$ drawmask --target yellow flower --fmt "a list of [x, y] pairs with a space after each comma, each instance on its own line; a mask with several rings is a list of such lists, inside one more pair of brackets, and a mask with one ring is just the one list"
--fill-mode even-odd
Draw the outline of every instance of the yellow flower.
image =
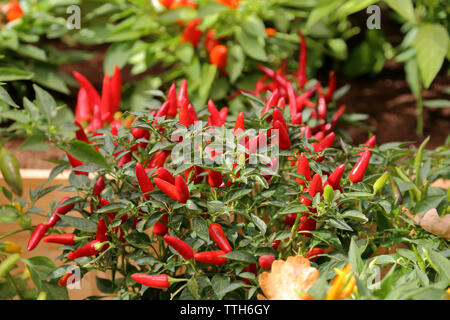
[[272, 265], [272, 268], [270, 272], [263, 272], [258, 279], [262, 290], [265, 296], [258, 294], [258, 300], [309, 300], [314, 298], [306, 294], [306, 293], [313, 284], [319, 278], [319, 271], [315, 268], [310, 266], [310, 261], [302, 256], [290, 256], [286, 261], [282, 260], [275, 260]]
[[6, 245], [2, 247], [2, 250], [7, 253], [17, 253], [22, 254], [22, 247], [16, 243], [10, 241], [6, 241], [2, 243], [2, 244]]
[[21, 203], [16, 203], [15, 208], [16, 206], [17, 211], [19, 214], [19, 215], [24, 213], [24, 208], [19, 204]]
[[331, 283], [331, 286], [326, 295], [324, 300], [337, 300], [345, 298], [349, 296], [352, 292], [356, 284], [356, 280], [355, 276], [351, 272], [352, 266], [348, 264], [341, 270], [336, 268], [334, 269], [337, 274]]
[[26, 280], [31, 278], [31, 276], [30, 272], [28, 268], [25, 268], [23, 272], [23, 274], [22, 279]]

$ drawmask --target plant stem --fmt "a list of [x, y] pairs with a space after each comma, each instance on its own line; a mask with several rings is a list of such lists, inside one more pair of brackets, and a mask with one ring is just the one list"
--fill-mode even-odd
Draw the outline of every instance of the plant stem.
[[12, 235], [22, 232], [23, 231], [30, 230], [34, 229], [31, 227], [27, 227], [29, 228], [25, 228], [13, 231], [0, 236], [0, 240]]
[[423, 104], [422, 95], [420, 94], [419, 93], [417, 97], [416, 108], [417, 121], [416, 128], [416, 134], [420, 137], [424, 136], [423, 135]]

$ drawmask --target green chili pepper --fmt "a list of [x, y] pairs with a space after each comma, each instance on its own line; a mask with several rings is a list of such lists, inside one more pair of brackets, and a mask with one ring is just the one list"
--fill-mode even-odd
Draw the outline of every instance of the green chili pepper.
[[0, 265], [0, 278], [4, 277], [7, 273], [14, 265], [20, 258], [20, 254], [16, 253], [15, 253], [6, 258]]
[[20, 170], [19, 163], [17, 159], [14, 154], [10, 152], [3, 148], [0, 151], [0, 170], [2, 174], [4, 179], [11, 189], [16, 195], [21, 196], [23, 190], [22, 183], [22, 179], [20, 175]]
[[326, 185], [324, 189], [323, 196], [324, 196], [324, 200], [329, 204], [333, 201], [334, 197], [334, 193], [333, 189], [331, 185]]
[[428, 136], [422, 143], [419, 148], [418, 151], [414, 160], [414, 165], [416, 177], [415, 178], [415, 185], [416, 183], [417, 187], [420, 182], [420, 173], [421, 165], [423, 157], [423, 153], [424, 149], [430, 138], [430, 136]]
[[374, 195], [383, 188], [387, 181], [389, 177], [389, 172], [386, 172], [378, 178], [375, 182], [373, 186], [373, 195]]

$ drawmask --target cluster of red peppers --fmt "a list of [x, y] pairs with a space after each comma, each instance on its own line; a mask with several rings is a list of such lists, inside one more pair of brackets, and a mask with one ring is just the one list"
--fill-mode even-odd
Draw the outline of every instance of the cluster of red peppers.
[[[301, 93], [308, 80], [306, 74], [306, 44], [303, 36], [300, 32], [301, 40], [298, 72], [286, 74], [284, 64], [276, 71], [260, 66], [265, 75], [259, 80], [253, 93], [259, 95], [267, 91], [271, 92], [261, 112], [261, 118], [269, 122], [269, 130], [250, 139], [245, 133], [245, 120], [242, 112], [237, 116], [234, 128], [234, 137], [240, 136], [238, 143], [246, 147], [246, 160], [257, 148], [266, 143], [271, 131], [276, 130], [279, 135], [278, 143], [281, 150], [291, 149], [291, 137], [299, 131], [304, 138], [313, 139], [312, 150], [307, 149], [294, 157], [289, 157], [288, 162], [295, 166], [296, 181], [302, 190], [298, 201], [307, 207], [308, 211], [285, 215], [285, 223], [290, 227], [294, 227], [306, 237], [312, 236], [309, 232], [316, 229], [315, 211], [310, 200], [318, 194], [328, 199], [329, 190], [341, 190], [340, 181], [344, 174], [346, 165], [342, 164], [329, 174], [324, 183], [320, 174], [312, 170], [311, 161], [319, 162], [324, 159], [323, 152], [334, 144], [335, 135], [332, 131], [346, 107], [340, 107], [336, 113], [330, 117], [327, 111], [327, 105], [332, 99], [336, 84], [333, 73], [331, 73], [326, 94], [319, 83]], [[193, 165], [183, 173], [175, 176], [164, 165], [171, 152], [167, 150], [159, 150], [151, 158], [136, 162], [134, 169], [136, 179], [133, 192], [138, 192], [144, 201], [150, 201], [154, 193], [160, 191], [175, 203], [187, 203], [191, 195], [190, 190], [195, 184], [206, 183], [217, 191], [232, 184], [225, 174]], [[59, 219], [58, 214], [65, 214], [73, 209], [74, 205], [62, 205], [67, 198], [63, 198], [45, 225], [41, 224], [37, 226], [30, 239], [28, 250], [32, 250], [41, 241], [72, 245], [89, 238], [89, 242], [67, 254], [68, 259], [97, 255], [109, 247], [109, 232], [118, 232], [120, 241], [126, 242], [121, 225], [130, 218], [129, 214], [122, 216], [120, 226], [110, 227], [111, 222], [117, 217], [115, 212], [106, 212], [109, 222], [99, 217], [96, 238], [78, 237], [73, 234], [63, 234], [44, 236], [48, 229], [54, 226]], [[229, 260], [223, 256], [233, 251], [221, 225], [217, 222], [210, 223], [208, 229], [210, 238], [217, 247], [217, 250], [195, 252], [188, 243], [170, 234], [170, 215], [166, 210], [160, 209], [161, 213], [159, 220], [153, 226], [153, 234], [159, 236], [185, 260], [220, 266]], [[158, 131], [164, 133], [164, 128], [158, 123], [163, 119], [178, 118], [178, 123], [186, 127], [196, 124], [199, 119], [188, 97], [187, 82], [183, 80], [178, 89], [173, 83], [168, 92], [167, 98], [158, 110], [151, 111], [153, 118], [150, 124]], [[80, 75], [76, 75], [81, 87], [84, 110], [88, 110], [89, 119], [95, 119], [95, 109], [106, 111], [101, 115], [109, 115], [101, 120], [102, 124], [111, 120], [110, 115], [114, 113], [120, 102], [120, 93], [111, 94], [113, 90], [105, 89], [106, 87], [115, 88], [120, 91], [119, 70], [110, 79], [105, 76], [104, 89], [100, 98], [90, 83]], [[129, 150], [123, 149], [114, 154], [119, 168], [133, 160], [133, 152], [147, 148], [150, 131], [139, 127], [140, 119], [129, 126], [136, 143]], [[367, 141], [359, 154], [359, 158], [349, 175], [349, 180], [354, 184], [362, 180], [370, 160], [370, 148], [375, 146], [376, 139], [374, 135]], [[181, 281], [163, 274], [157, 275], [136, 273], [131, 276], [135, 281], [147, 286], [161, 289], [168, 288], [171, 283]], [[93, 185], [90, 213], [94, 214], [99, 209], [111, 203], [101, 196], [107, 182], [103, 177], [99, 177]], [[228, 108], [224, 107], [219, 110], [211, 99], [208, 103], [209, 116], [207, 120], [210, 127], [221, 127], [225, 125], [228, 114]], [[311, 108], [311, 117], [319, 120], [317, 125], [312, 128], [303, 123], [302, 113], [305, 108]], [[261, 269], [270, 269], [275, 257], [269, 254], [260, 257], [258, 263]], [[80, 122], [76, 121], [77, 128], [76, 138], [87, 143], [91, 143]], [[314, 248], [304, 255], [313, 261], [325, 252], [323, 248]], [[258, 273], [256, 264], [250, 264], [244, 268], [244, 272]], [[87, 130], [94, 134], [98, 127], [89, 122]], [[212, 160], [216, 154], [215, 149], [206, 147]], [[135, 215], [132, 230], [142, 217]], [[271, 244], [276, 251], [281, 241], [278, 240]], [[117, 126], [111, 126], [111, 132], [117, 136]], [[71, 163], [74, 169], [81, 165], [72, 159]], [[274, 158], [271, 163], [266, 164], [272, 168], [278, 161]], [[171, 138], [176, 142], [180, 142], [182, 138], [175, 136]], [[290, 119], [284, 115], [287, 106], [289, 110]], [[74, 170], [74, 174], [88, 174], [81, 171]], [[317, 104], [311, 100], [317, 93]], [[207, 171], [205, 183], [203, 173]], [[160, 136], [161, 141], [167, 138]]]

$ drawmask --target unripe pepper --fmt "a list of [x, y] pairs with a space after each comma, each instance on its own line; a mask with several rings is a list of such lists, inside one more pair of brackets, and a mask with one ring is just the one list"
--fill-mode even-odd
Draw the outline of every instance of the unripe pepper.
[[324, 189], [324, 194], [323, 192], [324, 200], [329, 204], [333, 201], [334, 197], [334, 191], [331, 185], [326, 185]]
[[34, 230], [30, 238], [27, 246], [27, 250], [30, 251], [34, 249], [38, 244], [48, 229], [48, 226], [44, 224], [40, 223], [42, 224], [38, 224]]
[[232, 251], [231, 245], [230, 244], [227, 239], [221, 226], [217, 223], [211, 223], [208, 228], [210, 237], [219, 247], [221, 249], [226, 253], [228, 253]]
[[158, 275], [151, 275], [140, 273], [135, 273], [131, 275], [131, 278], [137, 282], [148, 287], [159, 289], [165, 289], [169, 288], [170, 284], [170, 281], [168, 276], [164, 274]]
[[389, 178], [390, 175], [389, 172], [386, 172], [376, 180], [373, 186], [373, 193], [374, 195], [385, 186], [386, 183]]
[[273, 262], [275, 261], [275, 257], [273, 255], [269, 254], [261, 256], [258, 260], [259, 265], [262, 269], [269, 270], [270, 270]]
[[195, 254], [194, 255], [194, 259], [197, 261], [208, 264], [218, 265], [222, 265], [227, 262], [227, 258], [220, 256], [226, 254], [223, 250], [218, 250], [216, 251], [211, 251], [199, 252]]
[[56, 206], [56, 207], [47, 222], [47, 227], [50, 228], [54, 226], [60, 219], [61, 218], [57, 215], [64, 215], [66, 214], [74, 208], [74, 204], [70, 204], [62, 206], [61, 205], [67, 200], [71, 198], [67, 196], [66, 195]]
[[365, 150], [358, 161], [353, 168], [349, 175], [349, 178], [351, 182], [356, 183], [362, 181], [363, 178], [366, 170], [370, 161], [371, 154], [369, 150]]
[[0, 170], [5, 181], [11, 189], [16, 195], [21, 196], [23, 191], [23, 186], [22, 179], [20, 173], [20, 166], [18, 161], [14, 154], [10, 152], [5, 149], [0, 147]]
[[171, 236], [165, 235], [164, 237], [164, 241], [178, 252], [184, 259], [188, 260], [194, 257], [194, 252], [192, 248], [185, 242], [178, 238]]
[[74, 245], [75, 243], [75, 235], [73, 234], [52, 234], [54, 235], [50, 235], [43, 238], [42, 239], [43, 242], [52, 243], [56, 243], [66, 245]]
[[20, 254], [16, 253], [9, 256], [3, 261], [0, 264], [0, 278], [2, 278], [6, 275], [9, 270], [13, 268], [14, 264], [20, 259]]
[[71, 252], [67, 255], [67, 259], [76, 259], [81, 257], [85, 257], [95, 255], [99, 253], [99, 246], [101, 242], [97, 240], [92, 240], [92, 241], [84, 245], [72, 252]]

